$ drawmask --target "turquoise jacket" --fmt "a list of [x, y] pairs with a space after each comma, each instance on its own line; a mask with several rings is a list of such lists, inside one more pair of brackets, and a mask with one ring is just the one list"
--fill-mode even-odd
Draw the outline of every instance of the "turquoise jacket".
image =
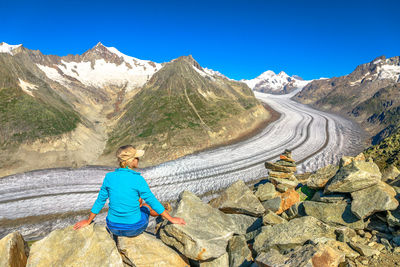
[[159, 202], [151, 191], [147, 183], [140, 173], [127, 168], [118, 168], [113, 172], [107, 173], [105, 177], [97, 198], [91, 210], [92, 213], [98, 214], [103, 207], [107, 199], [109, 199], [109, 209], [107, 217], [109, 221], [116, 223], [133, 224], [139, 221], [141, 217], [139, 198], [140, 197], [155, 210], [160, 215], [165, 209], [161, 203]]

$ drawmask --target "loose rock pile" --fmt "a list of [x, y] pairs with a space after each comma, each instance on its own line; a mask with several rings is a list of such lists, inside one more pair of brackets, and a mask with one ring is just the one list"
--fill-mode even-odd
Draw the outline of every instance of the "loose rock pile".
[[372, 159], [365, 159], [363, 154], [353, 157], [342, 157], [339, 166], [329, 165], [310, 174], [306, 180], [296, 178], [296, 165], [289, 151], [285, 151], [276, 163], [268, 162], [264, 165], [269, 169], [269, 177], [249, 188], [241, 179], [230, 186], [216, 198], [206, 203], [189, 191], [183, 192], [172, 215], [184, 218], [187, 223], [185, 226], [171, 224], [164, 221], [156, 235], [145, 233], [133, 238], [118, 238], [118, 247], [102, 226], [94, 225], [75, 231], [70, 227], [53, 232], [43, 239], [33, 244], [30, 251], [26, 250], [22, 236], [17, 233], [12, 233], [0, 241], [0, 266], [36, 266], [211, 266], [215, 267], [276, 266], [394, 266], [400, 262], [400, 210], [398, 200], [400, 196], [400, 176], [395, 176], [397, 169], [393, 171], [394, 165], [383, 182], [381, 172]]

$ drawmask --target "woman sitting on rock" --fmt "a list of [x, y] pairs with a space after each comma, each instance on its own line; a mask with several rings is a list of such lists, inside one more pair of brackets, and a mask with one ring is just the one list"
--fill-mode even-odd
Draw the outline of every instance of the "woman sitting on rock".
[[[140, 157], [144, 155], [144, 150], [136, 150], [132, 145], [127, 145], [119, 148], [116, 154], [120, 167], [113, 172], [107, 173], [105, 177], [97, 199], [92, 208], [88, 219], [76, 223], [74, 227], [75, 230], [89, 225], [102, 208], [109, 197], [109, 209], [106, 221], [108, 230], [115, 235], [120, 236], [136, 236], [142, 233], [146, 228], [149, 222], [149, 215], [154, 216], [160, 215], [172, 223], [177, 224], [186, 224], [182, 218], [175, 217], [171, 217], [165, 208], [156, 198], [151, 191], [147, 183], [140, 173], [133, 170], [138, 167]], [[146, 203], [142, 203], [143, 198]]]

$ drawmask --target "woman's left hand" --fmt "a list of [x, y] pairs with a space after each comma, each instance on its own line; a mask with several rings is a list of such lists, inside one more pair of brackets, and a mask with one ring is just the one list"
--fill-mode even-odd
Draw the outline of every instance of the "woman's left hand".
[[89, 220], [83, 220], [78, 222], [74, 225], [73, 229], [74, 227], [74, 230], [77, 230], [81, 228], [85, 227], [90, 224]]

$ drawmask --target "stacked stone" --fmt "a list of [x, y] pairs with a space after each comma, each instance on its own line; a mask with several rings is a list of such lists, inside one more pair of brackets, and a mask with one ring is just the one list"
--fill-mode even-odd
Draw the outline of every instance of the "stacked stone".
[[291, 151], [286, 149], [283, 154], [280, 155], [280, 159], [274, 163], [270, 162], [265, 162], [265, 166], [269, 171], [269, 179], [273, 184], [279, 192], [285, 192], [289, 189], [295, 189], [299, 183], [294, 174], [297, 169], [295, 161], [292, 158]]

